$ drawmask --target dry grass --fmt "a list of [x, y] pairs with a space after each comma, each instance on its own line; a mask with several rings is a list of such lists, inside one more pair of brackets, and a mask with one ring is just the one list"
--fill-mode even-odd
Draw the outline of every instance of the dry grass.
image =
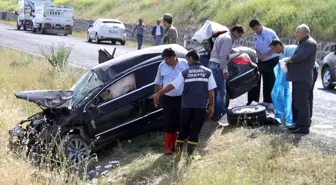
[[[234, 185], [251, 184], [275, 184], [279, 185], [336, 184], [336, 156], [324, 154], [308, 147], [296, 146], [292, 138], [258, 132], [251, 134], [252, 130], [244, 129], [216, 129], [212, 122], [207, 122], [200, 137], [201, 142], [197, 150], [199, 159], [194, 161], [191, 165], [187, 165], [184, 158], [178, 166], [173, 166], [172, 156], [162, 156], [162, 133], [147, 134], [134, 139], [130, 142], [124, 141], [114, 148], [108, 148], [99, 154], [100, 163], [104, 164], [111, 160], [119, 160], [121, 165], [99, 179], [100, 185], [117, 184], [137, 185], [142, 184], [179, 184], [183, 185], [226, 184]], [[57, 72], [46, 62], [42, 62], [38, 59], [30, 57], [24, 54], [0, 47], [0, 61], [2, 65], [0, 69], [0, 84], [1, 88], [0, 105], [0, 167], [0, 185], [11, 185], [16, 183], [20, 185], [59, 184], [64, 184], [64, 180], [60, 179], [61, 175], [39, 170], [31, 166], [21, 158], [14, 157], [6, 147], [8, 131], [16, 122], [27, 117], [40, 109], [30, 103], [15, 99], [13, 93], [23, 90], [34, 89], [69, 89], [75, 82], [81, 73], [70, 69], [63, 72]], [[86, 184], [86, 182], [77, 182], [77, 184]]]
[[8, 142], [8, 131], [16, 123], [37, 111], [39, 111], [39, 108], [30, 103], [15, 99], [14, 93], [23, 90], [46, 89], [69, 89], [76, 81], [80, 74], [78, 71], [70, 70], [70, 69], [62, 73], [54, 71], [52, 67], [46, 62], [40, 62], [41, 59], [33, 58], [21, 53], [0, 47], [0, 62], [2, 66], [0, 69], [0, 83], [1, 87], [0, 108], [0, 174], [1, 177], [0, 182], [1, 185], [11, 185], [16, 183], [21, 185], [34, 184], [43, 184], [49, 180], [56, 180], [51, 178], [51, 174], [42, 173], [36, 169], [32, 167], [22, 160], [11, 155], [6, 146]]

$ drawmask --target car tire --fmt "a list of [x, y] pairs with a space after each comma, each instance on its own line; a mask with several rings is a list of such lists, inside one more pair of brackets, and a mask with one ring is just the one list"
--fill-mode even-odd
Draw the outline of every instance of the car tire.
[[99, 38], [97, 33], [96, 32], [95, 39], [97, 44], [101, 43], [100, 42]]
[[87, 40], [90, 44], [92, 41], [92, 40], [89, 35], [89, 33], [87, 33]]
[[124, 46], [126, 43], [126, 41], [120, 41], [120, 44]]
[[266, 107], [259, 105], [250, 105], [248, 106], [240, 106], [229, 109], [227, 113], [227, 117], [229, 125], [234, 126], [251, 126], [262, 125], [267, 118], [266, 115]]
[[114, 46], [116, 43], [116, 41], [112, 40], [111, 42]]
[[91, 150], [89, 145], [80, 135], [74, 134], [69, 134], [71, 135], [67, 135], [61, 140], [58, 151], [59, 151], [59, 157], [60, 155], [63, 159], [67, 159], [70, 164], [77, 164], [82, 162], [86, 160], [90, 157]]
[[322, 74], [322, 78], [321, 76], [323, 87], [326, 89], [334, 89], [335, 87], [336, 86], [332, 84], [333, 81], [332, 76], [332, 72], [330, 67], [326, 67], [325, 69], [324, 67]]
[[36, 33], [37, 29], [33, 27], [32, 30], [31, 28], [32, 33]]

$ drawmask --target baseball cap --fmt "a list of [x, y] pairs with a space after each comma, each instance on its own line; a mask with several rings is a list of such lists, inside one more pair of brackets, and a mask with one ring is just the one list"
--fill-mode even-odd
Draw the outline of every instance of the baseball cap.
[[159, 19], [167, 20], [168, 18], [168, 20], [171, 19], [172, 21], [172, 15], [168, 13], [166, 13], [163, 15], [164, 16]]

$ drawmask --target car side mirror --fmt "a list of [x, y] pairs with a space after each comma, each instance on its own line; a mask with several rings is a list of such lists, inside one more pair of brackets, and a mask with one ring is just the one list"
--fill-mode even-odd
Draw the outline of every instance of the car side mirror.
[[89, 28], [94, 27], [91, 25], [89, 25]]
[[16, 11], [11, 12], [14, 13], [16, 15], [18, 15], [18, 12]]

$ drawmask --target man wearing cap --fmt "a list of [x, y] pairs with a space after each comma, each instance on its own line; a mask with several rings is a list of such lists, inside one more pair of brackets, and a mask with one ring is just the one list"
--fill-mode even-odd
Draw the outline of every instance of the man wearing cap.
[[164, 31], [164, 28], [160, 25], [161, 21], [159, 20], [157, 20], [157, 25], [153, 27], [152, 31], [152, 35], [154, 38], [154, 44], [152, 45], [156, 46], [161, 44], [162, 42], [163, 35]]
[[[164, 155], [170, 155], [175, 150], [176, 144], [175, 146], [176, 141], [177, 133], [179, 129], [180, 116], [181, 102], [183, 88], [177, 88], [172, 91], [165, 93], [162, 98], [163, 100], [163, 115], [165, 124], [164, 143]], [[179, 74], [182, 70], [189, 68], [187, 61], [181, 58], [177, 58], [174, 50], [170, 48], [166, 48], [162, 53], [163, 62], [159, 65], [157, 75], [155, 79], [155, 92], [159, 92], [161, 88], [164, 88], [172, 82]]]
[[172, 25], [172, 21], [173, 19], [171, 14], [167, 14], [167, 13], [162, 17], [163, 21], [163, 26], [165, 27], [165, 31], [163, 39], [163, 43], [166, 44], [176, 44], [178, 39], [178, 33], [176, 28]]

